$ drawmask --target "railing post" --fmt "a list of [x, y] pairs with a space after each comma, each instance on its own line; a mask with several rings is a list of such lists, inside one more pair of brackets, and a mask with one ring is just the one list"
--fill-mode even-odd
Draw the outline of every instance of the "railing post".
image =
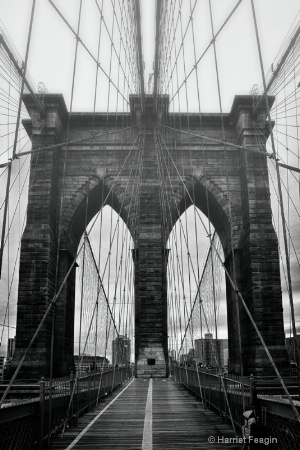
[[121, 378], [122, 380], [122, 371], [123, 369], [119, 367], [118, 370], [118, 380], [117, 378], [118, 382], [116, 384], [117, 387], [120, 383], [122, 386]]
[[[218, 379], [219, 383], [218, 390], [219, 388], [219, 409], [220, 417], [222, 417], [222, 389], [223, 385], [221, 380], [222, 374], [220, 369], [219, 371], [219, 375]], [[223, 377], [223, 381], [224, 383], [224, 379]]]
[[38, 443], [38, 449], [41, 450], [43, 449], [44, 428], [45, 410], [45, 382], [43, 377], [40, 381], [40, 392], [39, 413], [39, 422]]
[[80, 371], [76, 377], [76, 383], [75, 387], [76, 395], [76, 405], [75, 420], [75, 424], [77, 427], [78, 423], [79, 411], [80, 393]]
[[88, 411], [92, 410], [91, 409], [91, 380], [92, 374], [93, 373], [89, 372], [88, 379]]
[[111, 393], [113, 392], [114, 388], [115, 374], [116, 368], [116, 364], [114, 364], [113, 374], [112, 378]]
[[70, 398], [71, 402], [70, 407], [70, 413], [71, 423], [73, 423], [74, 405], [74, 397], [75, 393], [74, 388], [74, 376], [73, 372], [71, 372], [70, 377]]
[[225, 372], [224, 375], [224, 379], [223, 377], [224, 383], [224, 394], [223, 398], [224, 404], [224, 416], [226, 419], [227, 415], [227, 404], [226, 400], [227, 388], [227, 382], [228, 384]]
[[198, 382], [199, 390], [199, 396], [201, 400], [202, 404], [203, 405], [204, 405], [203, 396], [201, 383], [198, 367], [198, 365], [196, 365], [196, 370]]
[[96, 402], [97, 391], [96, 384], [98, 376], [98, 372], [97, 367], [95, 371], [94, 370], [93, 379], [93, 406], [94, 404], [93, 408], [95, 408]]
[[187, 363], [186, 365], [186, 372], [185, 370], [186, 374], [186, 380], [187, 390], [190, 391], [189, 380], [188, 372]]
[[178, 380], [181, 385], [182, 383], [182, 371], [180, 366], [179, 365], [178, 374]]
[[207, 400], [206, 402], [207, 394], [206, 377], [205, 369], [204, 368], [202, 373], [203, 375], [203, 387], [204, 385], [203, 393], [203, 397], [205, 409], [207, 406]]
[[209, 407], [211, 407], [211, 375], [212, 374], [208, 373], [209, 385]]
[[99, 399], [101, 395], [102, 380], [103, 374], [103, 370], [104, 370], [102, 366], [101, 370], [99, 382], [96, 398], [96, 406], [98, 405]]
[[250, 403], [251, 407], [257, 408], [256, 407], [256, 389], [255, 382], [253, 374], [251, 374], [249, 378], [250, 390]]

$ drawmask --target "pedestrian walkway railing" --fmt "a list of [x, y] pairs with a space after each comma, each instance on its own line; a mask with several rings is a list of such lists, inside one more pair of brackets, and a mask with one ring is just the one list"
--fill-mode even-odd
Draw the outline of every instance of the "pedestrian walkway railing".
[[39, 389], [33, 398], [25, 400], [11, 399], [0, 411], [0, 449], [18, 449], [27, 450], [40, 449], [49, 447], [52, 438], [70, 426], [76, 426], [78, 417], [96, 406], [100, 401], [132, 376], [132, 371], [130, 367], [119, 367], [101, 371], [93, 371], [76, 377], [72, 374], [68, 377], [57, 379], [51, 381], [42, 379], [39, 384]]
[[[202, 370], [180, 366], [173, 366], [172, 371], [174, 379], [200, 400], [204, 406], [215, 411], [221, 417], [229, 422], [233, 421], [236, 431], [242, 433], [246, 423], [243, 413], [252, 409], [256, 418], [256, 422], [251, 431], [253, 439], [260, 439], [270, 448], [285, 450], [300, 449], [300, 424], [295, 418], [292, 408], [285, 396], [279, 394], [279, 384], [273, 377], [257, 378], [252, 376], [243, 378], [225, 373], [219, 374], [215, 373], [211, 370]], [[290, 378], [284, 381], [293, 394], [295, 387], [295, 382]], [[299, 395], [295, 396], [297, 409], [300, 411]]]
[[174, 366], [174, 379], [179, 382], [202, 401], [205, 406], [213, 410], [228, 420], [232, 418], [235, 424], [240, 427], [244, 426], [243, 412], [251, 407], [251, 389], [249, 378], [246, 383], [241, 381], [240, 377], [231, 376], [223, 374], [222, 378], [211, 371], [202, 371], [184, 367]]
[[300, 429], [299, 422], [287, 417], [281, 416], [277, 414], [262, 410], [262, 419], [264, 426], [265, 432], [265, 436], [272, 436], [275, 440], [276, 445], [274, 445], [274, 449], [291, 450], [298, 450], [300, 447]]

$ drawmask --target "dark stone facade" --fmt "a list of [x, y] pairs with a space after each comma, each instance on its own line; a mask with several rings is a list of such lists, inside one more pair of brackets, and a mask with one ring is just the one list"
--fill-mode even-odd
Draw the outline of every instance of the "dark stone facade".
[[[85, 226], [85, 213], [88, 195], [87, 222], [91, 220], [104, 202], [120, 213], [134, 237], [136, 316], [135, 321], [137, 376], [164, 376], [168, 373], [167, 324], [167, 293], [166, 280], [167, 250], [163, 247], [162, 227], [153, 126], [152, 97], [147, 96], [146, 116], [141, 115], [135, 98], [131, 97], [131, 114], [97, 114], [94, 121], [95, 132], [130, 126], [132, 119], [145, 122], [144, 156], [138, 203], [129, 201], [137, 193], [134, 189], [135, 180], [129, 180], [130, 150], [136, 134], [132, 130], [107, 136], [104, 140], [95, 136], [91, 152], [89, 143], [84, 141], [69, 144], [66, 154], [64, 146], [33, 154], [31, 162], [27, 224], [22, 240], [19, 285], [16, 346], [13, 367], [18, 363], [39, 324], [57, 289], [70, 273], [53, 311], [47, 316], [21, 370], [21, 376], [29, 378], [49, 375], [52, 327], [54, 331], [54, 376], [64, 376], [73, 370], [74, 301], [75, 291], [75, 266], [70, 270]], [[287, 365], [287, 354], [285, 348], [277, 239], [272, 224], [266, 157], [215, 142], [173, 133], [167, 140], [180, 173], [184, 173], [185, 189], [179, 177], [173, 179], [176, 189], [172, 214], [174, 224], [179, 216], [191, 203], [191, 195], [197, 207], [210, 218], [222, 242], [226, 267], [232, 276], [235, 264], [238, 286], [280, 370]], [[253, 122], [267, 139], [265, 112], [261, 109], [252, 119], [252, 96], [236, 96], [230, 114], [223, 114], [226, 140], [241, 145], [258, 147]], [[42, 120], [46, 125], [32, 136], [33, 144], [37, 136], [44, 146], [63, 142], [66, 138], [68, 115], [62, 96], [47, 94], [44, 99], [45, 116], [41, 117], [30, 97], [26, 95], [24, 101], [34, 124]], [[239, 304], [244, 369], [245, 373], [270, 373], [270, 363], [242, 306]], [[239, 373], [240, 359], [238, 348], [236, 296], [227, 282], [227, 298], [230, 372]], [[92, 114], [79, 113], [71, 115], [69, 141], [89, 137], [92, 126]], [[175, 128], [199, 132], [199, 115], [166, 114], [165, 120]], [[203, 114], [201, 126], [202, 134], [215, 139], [223, 139], [220, 114]], [[129, 164], [118, 180], [114, 183], [126, 156]], [[156, 359], [156, 366], [147, 365], [148, 359]], [[31, 122], [25, 124], [31, 135]], [[232, 252], [231, 235], [233, 239], [234, 256]], [[61, 178], [65, 167], [64, 184]]]

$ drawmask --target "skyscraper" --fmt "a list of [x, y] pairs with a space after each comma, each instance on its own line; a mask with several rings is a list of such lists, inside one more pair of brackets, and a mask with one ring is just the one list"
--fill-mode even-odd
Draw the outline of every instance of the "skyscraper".
[[213, 339], [212, 334], [207, 332], [204, 339], [195, 339], [195, 359], [197, 363], [201, 363], [205, 366], [217, 367], [216, 357], [221, 368], [228, 364], [228, 340], [224, 339]]
[[127, 336], [119, 335], [116, 339], [112, 341], [112, 363], [115, 364], [122, 365], [126, 364], [130, 364], [131, 354], [131, 342], [129, 338]]

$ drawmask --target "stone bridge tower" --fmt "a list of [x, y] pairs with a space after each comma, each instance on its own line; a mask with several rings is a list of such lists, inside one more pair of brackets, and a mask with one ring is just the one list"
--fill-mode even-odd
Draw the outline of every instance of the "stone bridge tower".
[[[144, 115], [134, 106], [141, 103], [131, 98], [131, 114], [95, 114], [95, 131], [125, 127], [135, 117], [145, 127], [143, 166], [141, 179], [139, 210], [132, 211], [127, 208], [126, 174], [114, 185], [114, 181], [133, 141], [132, 130], [107, 138], [105, 149], [101, 140], [94, 139], [91, 162], [87, 163], [88, 141], [68, 144], [67, 160], [64, 160], [64, 146], [32, 154], [27, 223], [22, 240], [19, 283], [16, 346], [13, 367], [18, 363], [54, 294], [55, 285], [60, 286], [71, 266], [84, 230], [86, 201], [88, 195], [88, 222], [99, 210], [105, 197], [107, 203], [120, 213], [134, 237], [135, 288], [136, 314], [135, 323], [137, 376], [166, 376], [168, 355], [167, 330], [167, 291], [166, 280], [167, 250], [163, 245], [156, 153], [154, 141], [154, 124], [158, 119], [153, 112], [153, 96], [147, 96]], [[223, 144], [213, 141], [200, 142], [199, 138], [173, 133], [168, 142], [180, 173], [185, 173], [184, 186], [179, 178], [175, 181], [174, 207], [172, 214], [174, 225], [178, 217], [191, 202], [187, 192], [193, 193], [195, 204], [204, 214], [209, 215], [222, 243], [226, 267], [231, 275], [233, 270], [233, 246], [238, 285], [278, 367], [283, 368], [287, 363], [283, 321], [277, 238], [273, 229], [266, 157], [228, 146], [225, 153]], [[55, 311], [54, 376], [62, 376], [70, 373], [73, 368], [73, 356], [75, 267], [71, 272], [57, 302]], [[267, 138], [265, 113], [263, 106], [252, 118], [252, 96], [236, 96], [230, 113], [222, 115], [227, 141], [241, 145], [257, 147], [255, 124]], [[65, 142], [68, 113], [62, 96], [47, 94], [44, 99], [45, 115], [42, 119], [29, 95], [25, 95], [24, 101], [32, 120], [24, 124], [30, 135], [34, 123], [44, 119], [45, 125], [38, 135], [43, 146]], [[270, 371], [270, 364], [250, 322], [240, 304], [240, 314], [244, 372], [261, 374]], [[53, 315], [49, 313], [22, 369], [22, 376], [49, 376], [52, 323]], [[230, 373], [239, 373], [240, 361], [236, 321], [237, 317], [235, 294], [227, 282], [227, 300]], [[89, 136], [92, 120], [92, 114], [73, 113], [70, 122], [70, 141]], [[201, 134], [217, 139], [222, 139], [220, 114], [203, 114]], [[169, 114], [168, 119], [174, 127], [199, 133], [199, 115]], [[139, 230], [132, 230], [133, 218], [138, 218]], [[62, 168], [66, 165], [64, 190], [62, 186]], [[226, 182], [226, 169], [228, 174], [230, 204]], [[63, 194], [64, 198], [63, 209], [58, 208]], [[58, 268], [56, 264], [57, 251], [59, 255]], [[186, 151], [187, 161], [182, 157]]]

